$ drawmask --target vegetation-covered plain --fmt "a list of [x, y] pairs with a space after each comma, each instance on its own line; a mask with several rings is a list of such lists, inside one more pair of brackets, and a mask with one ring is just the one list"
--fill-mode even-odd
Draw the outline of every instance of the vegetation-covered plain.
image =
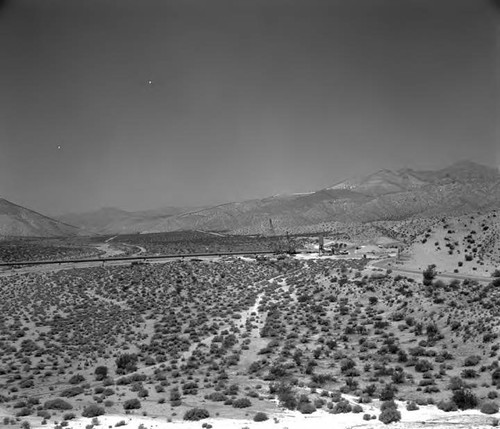
[[115, 238], [113, 242], [121, 242], [126, 244], [142, 246], [146, 249], [146, 254], [156, 255], [163, 254], [215, 253], [220, 252], [224, 253], [233, 252], [274, 251], [283, 239], [280, 237], [270, 237], [239, 235], [228, 235], [217, 232], [187, 231], [176, 231], [175, 232], [121, 235]]
[[[408, 410], [431, 403], [446, 411], [476, 407], [486, 414], [497, 413], [500, 378], [498, 326], [500, 302], [497, 281], [485, 286], [471, 281], [445, 283], [433, 278], [432, 267], [423, 282], [383, 273], [367, 274], [364, 260], [298, 260], [284, 256], [277, 258], [229, 258], [217, 261], [179, 261], [163, 264], [88, 268], [36, 274], [12, 275], [0, 279], [0, 375], [1, 407], [9, 416], [6, 421], [68, 421], [76, 415], [93, 417], [106, 413], [137, 413], [177, 420], [196, 420], [214, 416], [263, 420], [282, 406], [308, 415], [319, 409], [333, 413], [359, 413], [359, 420], [376, 418], [386, 423], [399, 420], [395, 399], [406, 401]], [[373, 414], [372, 403], [381, 411]]]
[[33, 261], [52, 260], [65, 260], [76, 259], [86, 257], [97, 257], [104, 254], [95, 247], [91, 245], [91, 240], [84, 238], [24, 238], [19, 237], [0, 240], [0, 262], [7, 262]]

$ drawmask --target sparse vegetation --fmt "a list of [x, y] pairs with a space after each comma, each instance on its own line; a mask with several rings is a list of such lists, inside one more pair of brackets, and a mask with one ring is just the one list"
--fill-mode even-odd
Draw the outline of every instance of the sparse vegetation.
[[183, 420], [192, 421], [198, 421], [204, 419], [211, 417], [210, 416], [209, 412], [205, 409], [199, 408], [194, 408], [187, 411], [186, 412], [183, 417]]
[[[428, 267], [422, 282], [384, 272], [374, 276], [366, 268], [366, 260], [339, 259], [301, 260], [288, 257], [249, 257], [245, 259], [231, 258], [214, 261], [176, 261], [165, 264], [98, 267], [0, 277], [0, 287], [6, 302], [0, 304], [0, 342], [4, 351], [0, 368], [0, 382], [7, 394], [1, 398], [20, 418], [24, 415], [51, 420], [50, 410], [73, 410], [71, 414], [92, 417], [119, 412], [153, 414], [160, 407], [187, 420], [203, 419], [220, 411], [262, 422], [277, 408], [269, 399], [277, 399], [278, 406], [310, 415], [321, 409], [333, 413], [355, 413], [359, 420], [377, 418], [387, 424], [401, 419], [393, 399], [405, 399], [407, 411], [417, 410], [431, 399], [442, 410], [480, 408], [483, 413], [495, 413], [496, 386], [500, 385], [498, 333], [500, 296], [494, 286], [470, 281], [436, 281], [437, 267]], [[380, 415], [363, 414], [369, 403], [376, 404], [383, 403]], [[41, 398], [41, 407], [29, 402], [30, 395]], [[355, 397], [357, 403], [346, 401], [347, 394]]]
[[259, 413], [256, 413], [253, 419], [256, 422], [260, 422], [267, 421], [269, 418], [267, 414], [262, 412], [257, 412]]
[[105, 409], [101, 407], [96, 404], [90, 404], [83, 409], [82, 414], [83, 417], [95, 417], [106, 414], [105, 413]]

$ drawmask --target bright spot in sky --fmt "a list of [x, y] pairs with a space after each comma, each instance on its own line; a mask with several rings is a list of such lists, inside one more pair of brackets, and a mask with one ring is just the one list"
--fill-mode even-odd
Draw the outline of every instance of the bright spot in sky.
[[57, 149], [60, 150], [61, 148], [60, 144], [59, 146], [58, 144]]
[[148, 80], [148, 84], [151, 85], [152, 83], [152, 81], [150, 80]]

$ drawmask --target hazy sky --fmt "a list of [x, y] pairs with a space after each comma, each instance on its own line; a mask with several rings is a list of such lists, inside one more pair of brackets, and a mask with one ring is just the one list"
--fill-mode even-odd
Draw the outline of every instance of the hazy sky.
[[495, 136], [496, 105], [495, 68], [495, 16], [487, 0], [18, 0], [6, 2], [0, 10], [0, 196], [48, 214], [113, 206], [134, 210], [171, 205], [199, 205], [322, 188], [340, 180], [384, 168], [431, 168], [444, 166], [465, 158], [494, 166], [500, 161]]

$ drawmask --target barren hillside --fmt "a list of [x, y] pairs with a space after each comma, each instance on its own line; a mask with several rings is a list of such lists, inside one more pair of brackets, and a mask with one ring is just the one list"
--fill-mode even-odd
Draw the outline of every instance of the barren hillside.
[[33, 211], [10, 202], [4, 199], [0, 199], [0, 237], [13, 236], [20, 236], [24, 237], [28, 236], [43, 237], [77, 235], [79, 232], [78, 228], [53, 219]]
[[423, 269], [434, 263], [439, 271], [453, 272], [468, 275], [491, 275], [496, 268], [500, 268], [500, 216], [496, 210], [482, 214], [471, 214], [453, 217], [443, 217], [432, 224], [428, 222], [425, 230], [417, 229], [419, 233], [414, 239], [413, 243], [408, 249], [409, 258], [404, 265], [409, 268]]

